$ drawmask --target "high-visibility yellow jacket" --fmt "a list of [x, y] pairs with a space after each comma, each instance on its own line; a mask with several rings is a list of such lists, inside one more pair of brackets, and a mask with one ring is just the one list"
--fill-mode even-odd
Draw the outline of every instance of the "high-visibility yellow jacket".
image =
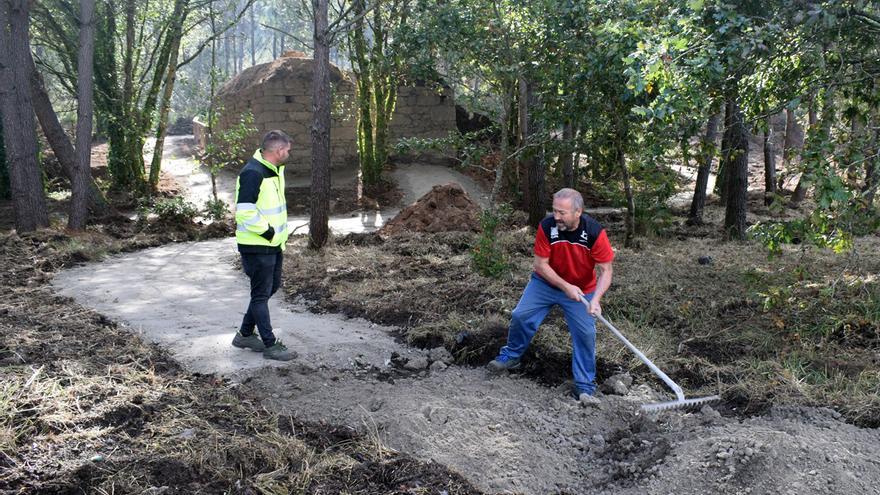
[[288, 236], [286, 201], [284, 193], [284, 165], [277, 166], [263, 159], [261, 151], [257, 150], [241, 171], [236, 181], [236, 238], [240, 253], [269, 254], [284, 251]]

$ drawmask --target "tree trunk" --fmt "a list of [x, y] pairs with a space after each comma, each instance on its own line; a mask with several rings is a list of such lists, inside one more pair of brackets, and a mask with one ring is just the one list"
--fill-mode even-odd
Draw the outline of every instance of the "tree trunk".
[[91, 176], [90, 160], [93, 112], [93, 71], [95, 28], [94, 20], [95, 8], [95, 0], [80, 0], [80, 27], [77, 84], [78, 90], [77, 100], [76, 153], [76, 164], [71, 179], [71, 200], [68, 227], [74, 230], [81, 230], [85, 228], [88, 218], [88, 211]]
[[161, 102], [156, 133], [156, 142], [150, 168], [149, 183], [152, 190], [157, 190], [159, 179], [164, 149], [164, 142], [167, 134], [168, 122], [168, 116], [170, 108], [173, 89], [176, 80], [177, 64], [180, 45], [181, 33], [175, 33], [175, 41], [172, 47], [165, 82], [164, 90]]
[[491, 203], [494, 205], [498, 204], [504, 183], [506, 171], [508, 167], [507, 159], [510, 152], [509, 147], [510, 142], [508, 121], [510, 118], [510, 113], [513, 97], [513, 88], [511, 84], [505, 84], [501, 97], [500, 134], [500, 154], [498, 163], [495, 172], [495, 178], [491, 194]]
[[[538, 149], [526, 152], [527, 180], [527, 207], [530, 225], [538, 225], [547, 213], [544, 201], [544, 175], [543, 152]], [[521, 106], [520, 118], [522, 135], [522, 146], [528, 145], [538, 131], [532, 112], [537, 106], [537, 100], [533, 84], [521, 79], [520, 87], [521, 91], [525, 85], [524, 100], [526, 104]]]
[[575, 183], [573, 161], [573, 151], [565, 147], [573, 142], [573, 126], [571, 120], [567, 120], [564, 124], [562, 139], [564, 144], [562, 153], [559, 160], [562, 174], [563, 186], [569, 188], [574, 188]]
[[[35, 113], [45, 136], [56, 157], [61, 165], [66, 176], [72, 181], [77, 161], [77, 155], [70, 140], [62, 126], [52, 105], [41, 75], [36, 69], [32, 56], [28, 52], [28, 57], [30, 76], [30, 86]], [[89, 199], [89, 209], [94, 213], [104, 209], [107, 204], [102, 192], [97, 188], [90, 173], [88, 177]]]
[[776, 191], [776, 177], [775, 154], [773, 144], [771, 138], [772, 131], [771, 124], [771, 120], [768, 116], [765, 120], [766, 129], [764, 130], [763, 143], [763, 148], [765, 171], [765, 191], [764, 204], [769, 205], [773, 202]]
[[[799, 206], [805, 198], [808, 189], [807, 180], [805, 180], [805, 172], [802, 172], [791, 198], [789, 206], [795, 208], [799, 207]], [[818, 120], [816, 108], [816, 95], [814, 95], [810, 102], [808, 111], [809, 131], [812, 136], [815, 136], [817, 131], [816, 127]]]
[[731, 148], [730, 141], [730, 129], [732, 125], [731, 115], [732, 116], [731, 102], [727, 101], [725, 104], [724, 129], [722, 134], [721, 151], [719, 161], [719, 166], [714, 190], [721, 200], [721, 204], [726, 205], [727, 195], [726, 185], [727, 181], [727, 165], [729, 161]]
[[617, 161], [623, 180], [624, 189], [627, 211], [624, 218], [625, 230], [625, 234], [624, 247], [635, 247], [635, 208], [634, 195], [631, 184], [630, 176], [626, 160], [624, 148], [623, 136], [619, 134], [617, 148]]
[[727, 238], [741, 240], [746, 238], [747, 189], [748, 185], [748, 154], [749, 150], [748, 137], [748, 130], [745, 125], [742, 113], [736, 100], [736, 91], [734, 88], [728, 104], [731, 113], [729, 135], [730, 152], [726, 161], [727, 177], [727, 200], [725, 214], [725, 230]]
[[782, 161], [780, 168], [783, 173], [779, 176], [777, 183], [777, 188], [781, 191], [784, 187], [784, 181], [790, 167], [793, 157], [797, 156], [795, 152], [797, 148], [796, 133], [799, 133], [800, 129], [793, 109], [786, 109], [786, 121]]
[[0, 2], [0, 42], [0, 111], [3, 121], [5, 152], [9, 166], [10, 184], [13, 203], [15, 228], [20, 234], [49, 226], [46, 203], [37, 156], [37, 141], [27, 61], [30, 52], [29, 39], [29, 0], [7, 0]]
[[870, 121], [870, 126], [873, 130], [871, 141], [868, 148], [868, 153], [873, 154], [873, 158], [865, 161], [865, 182], [862, 190], [865, 199], [868, 205], [872, 205], [880, 179], [880, 111], [876, 107], [872, 113], [872, 117]]
[[312, 95], [314, 111], [313, 125], [311, 130], [312, 140], [312, 159], [310, 213], [310, 246], [319, 250], [326, 244], [328, 237], [328, 220], [330, 181], [329, 167], [330, 163], [330, 95], [328, 22], [328, 0], [311, 0], [312, 9], [314, 16], [314, 30], [313, 34], [314, 54], [313, 88]]
[[255, 7], [254, 3], [250, 7], [250, 46], [251, 62], [251, 66], [256, 66], [256, 52], [255, 48], [256, 32]]
[[716, 153], [715, 146], [719, 121], [721, 120], [721, 113], [719, 112], [712, 115], [707, 121], [706, 132], [701, 144], [700, 157], [700, 163], [698, 169], [694, 193], [688, 217], [688, 222], [692, 224], [702, 224], [702, 218], [707, 192], [707, 187], [712, 165], [713, 159]]

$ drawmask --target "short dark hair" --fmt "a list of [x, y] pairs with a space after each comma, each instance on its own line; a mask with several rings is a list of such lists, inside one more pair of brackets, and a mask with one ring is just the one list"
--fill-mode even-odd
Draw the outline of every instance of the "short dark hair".
[[274, 150], [282, 147], [285, 145], [290, 145], [292, 142], [291, 138], [281, 130], [271, 130], [264, 135], [262, 142], [261, 149], [265, 151]]

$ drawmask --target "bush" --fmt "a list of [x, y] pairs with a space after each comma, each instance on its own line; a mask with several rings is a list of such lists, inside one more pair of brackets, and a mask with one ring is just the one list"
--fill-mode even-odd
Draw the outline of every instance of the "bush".
[[224, 201], [219, 199], [211, 199], [206, 202], [203, 210], [205, 218], [215, 221], [223, 221], [229, 213], [229, 209]]
[[177, 197], [165, 199], [164, 198], [142, 204], [138, 209], [139, 221], [145, 221], [150, 214], [154, 214], [158, 217], [159, 221], [181, 223], [191, 223], [200, 212], [194, 204], [186, 201], [182, 198]]
[[472, 250], [472, 259], [477, 270], [482, 275], [495, 278], [499, 278], [510, 270], [510, 265], [497, 240], [496, 232], [499, 224], [507, 221], [513, 211], [509, 205], [504, 204], [482, 212], [480, 220], [482, 231], [476, 245]]

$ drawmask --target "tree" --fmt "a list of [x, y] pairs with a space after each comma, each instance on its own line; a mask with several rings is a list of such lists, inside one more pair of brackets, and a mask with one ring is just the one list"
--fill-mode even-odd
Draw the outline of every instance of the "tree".
[[71, 176], [71, 204], [68, 225], [70, 229], [81, 230], [85, 228], [88, 216], [89, 197], [92, 183], [90, 162], [91, 150], [93, 110], [93, 63], [95, 26], [94, 22], [95, 0], [80, 0], [80, 29], [77, 85], [78, 89], [78, 102], [76, 137], [76, 152], [77, 156], [76, 165]]
[[329, 58], [330, 32], [328, 28], [328, 0], [311, 0], [314, 26], [313, 38], [314, 54], [312, 89], [312, 96], [314, 116], [311, 130], [312, 142], [312, 156], [310, 202], [310, 221], [309, 225], [310, 245], [314, 248], [321, 248], [326, 244], [329, 232], [328, 219], [330, 184], [330, 95]]
[[769, 205], [773, 202], [776, 191], [776, 176], [775, 153], [773, 144], [771, 140], [772, 130], [770, 118], [769, 117], [764, 120], [765, 129], [763, 131], [763, 150], [765, 170], [765, 194], [764, 201], [765, 205]]
[[26, 0], [2, 0], [0, 4], [0, 83], [0, 114], [2, 114], [6, 157], [9, 165], [10, 181], [15, 217], [15, 227], [19, 233], [31, 231], [49, 226], [49, 222], [37, 156], [37, 143], [33, 108], [27, 69], [27, 60], [30, 49], [28, 29], [30, 24], [30, 2]]
[[701, 144], [700, 154], [698, 159], [700, 160], [694, 189], [694, 193], [689, 211], [688, 218], [689, 223], [698, 225], [702, 223], [702, 216], [705, 203], [709, 176], [711, 172], [711, 167], [716, 151], [715, 140], [716, 142], [718, 124], [721, 118], [721, 112], [712, 115], [707, 121], [705, 134]]

